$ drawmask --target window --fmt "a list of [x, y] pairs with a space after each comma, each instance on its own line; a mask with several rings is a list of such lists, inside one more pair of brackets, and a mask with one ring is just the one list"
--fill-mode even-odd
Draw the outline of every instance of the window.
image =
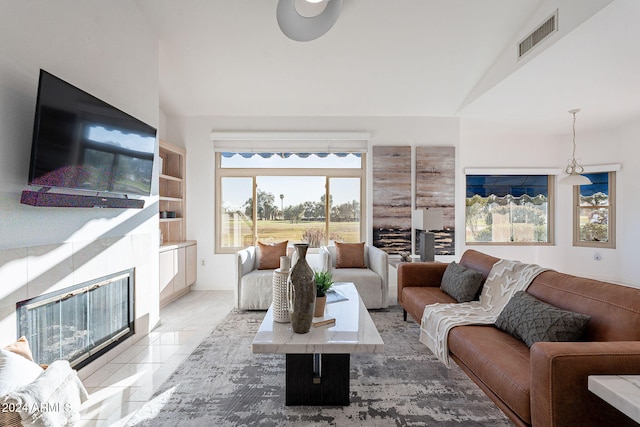
[[220, 225], [218, 234], [220, 247], [227, 248], [244, 247], [252, 245], [253, 241], [253, 220], [252, 205], [247, 207], [247, 202], [253, 200], [254, 179], [250, 177], [220, 177], [221, 186], [222, 202], [217, 205], [221, 207], [219, 218]]
[[610, 248], [615, 248], [615, 172], [603, 172], [583, 174], [591, 180], [592, 184], [588, 185], [574, 186], [574, 246], [584, 246]]
[[548, 244], [553, 242], [553, 234], [551, 224], [552, 176], [546, 175], [466, 175], [466, 244], [508, 243], [513, 244]]
[[360, 242], [364, 240], [364, 228], [361, 209], [365, 185], [364, 178], [364, 153], [270, 153], [220, 152], [216, 154], [217, 203], [218, 207], [216, 249], [219, 253], [229, 253], [260, 242], [278, 242], [287, 240], [291, 243], [304, 242], [315, 248], [334, 241], [349, 242]]

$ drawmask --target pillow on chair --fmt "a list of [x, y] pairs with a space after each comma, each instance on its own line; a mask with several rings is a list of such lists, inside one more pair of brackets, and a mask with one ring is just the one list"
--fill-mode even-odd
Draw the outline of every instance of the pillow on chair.
[[3, 348], [7, 350], [22, 356], [29, 360], [33, 362], [33, 356], [29, 346], [29, 344], [25, 336], [22, 336], [14, 343]]
[[344, 243], [336, 242], [336, 268], [366, 268], [364, 256], [364, 242], [360, 243]]
[[0, 396], [3, 396], [34, 381], [44, 370], [34, 362], [28, 360], [22, 356], [5, 349], [0, 349]]
[[280, 256], [287, 256], [287, 250], [288, 240], [278, 243], [266, 244], [258, 242], [259, 251], [258, 256], [258, 270], [272, 269], [276, 269], [280, 267]]

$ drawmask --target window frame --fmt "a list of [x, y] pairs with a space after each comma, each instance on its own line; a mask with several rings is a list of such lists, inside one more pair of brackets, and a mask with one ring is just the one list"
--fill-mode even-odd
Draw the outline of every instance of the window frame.
[[[555, 175], [548, 173], [528, 173], [516, 171], [507, 173], [503, 172], [483, 172], [474, 173], [466, 172], [464, 185], [465, 215], [464, 240], [466, 246], [555, 246]], [[467, 184], [467, 176], [471, 175], [502, 176], [522, 175], [537, 176], [543, 175], [547, 177], [547, 189], [548, 193], [547, 200], [547, 242], [516, 242], [504, 241], [500, 242], [478, 241], [467, 241], [467, 198], [466, 194]]]
[[608, 242], [586, 241], [580, 240], [580, 185], [573, 186], [573, 247], [580, 247], [605, 248], [616, 249], [616, 171], [603, 171], [601, 172], [588, 172], [591, 173], [608, 173], [608, 203], [607, 208], [609, 209], [608, 228]]
[[[366, 234], [366, 166], [366, 153], [361, 153], [361, 168], [284, 168], [223, 168], [221, 164], [222, 152], [215, 152], [215, 207], [214, 211], [215, 221], [215, 252], [219, 254], [232, 254], [245, 247], [222, 247], [222, 216], [220, 210], [222, 206], [222, 178], [253, 178], [252, 196], [255, 201], [257, 197], [257, 177], [262, 176], [320, 176], [325, 177], [325, 190], [326, 200], [330, 200], [330, 179], [335, 178], [360, 178], [360, 240], [364, 242]], [[253, 203], [253, 245], [257, 245], [258, 238], [257, 215], [257, 204]], [[325, 222], [325, 236], [329, 236], [330, 218], [329, 212], [330, 206], [324, 207], [327, 211]]]

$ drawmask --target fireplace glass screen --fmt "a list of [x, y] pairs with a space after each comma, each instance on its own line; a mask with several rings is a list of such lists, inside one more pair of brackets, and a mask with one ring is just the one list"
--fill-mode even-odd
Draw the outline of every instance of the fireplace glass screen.
[[134, 289], [133, 270], [118, 273], [62, 290], [17, 303], [19, 336], [27, 336], [36, 363], [47, 364], [59, 359], [68, 360], [73, 367], [79, 368], [116, 345], [125, 338], [133, 334], [133, 301]]

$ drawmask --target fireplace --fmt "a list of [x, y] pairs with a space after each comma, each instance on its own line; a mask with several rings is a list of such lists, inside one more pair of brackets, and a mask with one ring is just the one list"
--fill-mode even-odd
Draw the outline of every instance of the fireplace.
[[18, 336], [27, 336], [36, 363], [48, 364], [59, 359], [68, 360], [75, 369], [80, 368], [115, 346], [134, 333], [134, 270], [130, 269], [71, 287], [17, 303]]

